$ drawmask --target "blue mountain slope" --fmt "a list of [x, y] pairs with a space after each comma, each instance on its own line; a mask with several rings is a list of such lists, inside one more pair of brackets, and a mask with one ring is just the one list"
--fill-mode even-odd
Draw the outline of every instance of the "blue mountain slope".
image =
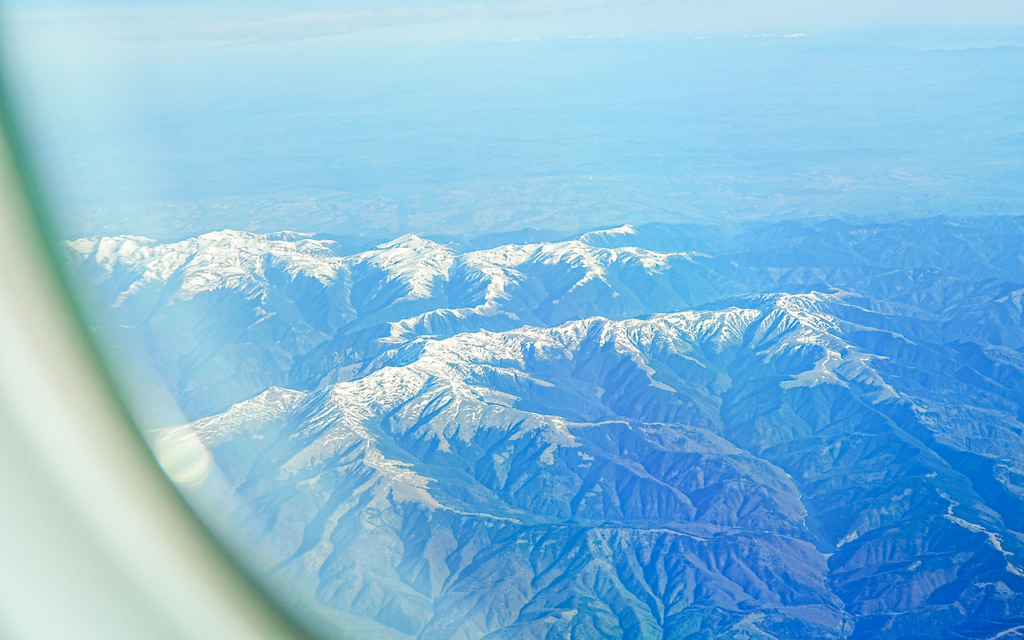
[[1024, 628], [1024, 222], [1005, 218], [884, 224], [825, 221], [761, 226], [731, 238], [716, 229], [626, 227], [559, 240], [466, 249], [408, 236], [354, 254], [327, 238], [221, 232], [170, 245], [134, 238], [78, 240], [67, 247], [77, 274], [93, 284], [107, 330], [136, 339], [193, 422], [179, 429], [199, 435], [242, 503], [240, 526], [255, 531], [275, 574], [340, 625], [375, 638], [1009, 638]]

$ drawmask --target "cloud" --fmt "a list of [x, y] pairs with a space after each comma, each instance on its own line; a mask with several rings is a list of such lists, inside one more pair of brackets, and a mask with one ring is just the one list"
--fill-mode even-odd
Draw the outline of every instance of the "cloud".
[[461, 19], [484, 18], [492, 13], [486, 5], [476, 4], [425, 8], [400, 8], [366, 11], [295, 14], [258, 19], [241, 19], [200, 23], [191, 28], [192, 35], [202, 38], [254, 42], [299, 40], [332, 35], [341, 35], [383, 28]]
[[582, 12], [599, 9], [644, 4], [656, 4], [657, 0], [528, 0], [524, 2], [505, 4], [465, 4], [429, 7], [409, 7], [360, 11], [304, 13], [261, 18], [208, 21], [193, 25], [189, 30], [190, 36], [205, 39], [250, 42], [293, 41], [326, 36], [344, 35], [378, 29], [468, 19], [512, 20], [556, 14]]
[[597, 9], [619, 7], [628, 4], [647, 4], [636, 2], [625, 2], [613, 0], [527, 0], [527, 1], [496, 7], [498, 16], [504, 19], [512, 19], [534, 17], [559, 13], [583, 12]]

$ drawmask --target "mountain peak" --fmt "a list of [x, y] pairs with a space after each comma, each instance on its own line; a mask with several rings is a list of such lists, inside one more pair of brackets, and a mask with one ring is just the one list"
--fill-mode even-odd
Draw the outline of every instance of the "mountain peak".
[[407, 234], [389, 242], [379, 245], [374, 249], [350, 257], [346, 259], [352, 265], [367, 264], [386, 273], [386, 280], [397, 280], [405, 283], [410, 288], [406, 299], [415, 299], [428, 298], [434, 295], [434, 283], [440, 280], [446, 280], [455, 260], [455, 252], [449, 247], [412, 234]]
[[599, 241], [606, 240], [611, 236], [637, 235], [639, 232], [632, 224], [625, 224], [619, 227], [609, 229], [593, 231], [582, 234], [578, 239], [587, 244], [593, 244]]
[[405, 234], [387, 242], [378, 245], [374, 248], [377, 250], [400, 249], [398, 248], [428, 251], [452, 251], [447, 246], [426, 238], [413, 234]]

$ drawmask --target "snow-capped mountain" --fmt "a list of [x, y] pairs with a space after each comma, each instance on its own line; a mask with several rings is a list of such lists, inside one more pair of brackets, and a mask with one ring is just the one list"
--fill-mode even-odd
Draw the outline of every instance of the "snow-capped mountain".
[[289, 584], [340, 626], [368, 638], [865, 638], [1014, 637], [1024, 622], [1024, 220], [1001, 218], [965, 222], [939, 219], [896, 224], [786, 223], [751, 229], [733, 238], [714, 228], [630, 225], [555, 241], [469, 249], [408, 235], [354, 254], [328, 239], [288, 234], [260, 235], [227, 231], [169, 244], [129, 237], [76, 240], [66, 247], [78, 276], [91, 283], [103, 333], [130, 337], [194, 422], [179, 428], [199, 436], [245, 508], [238, 513], [272, 559], [274, 579]]

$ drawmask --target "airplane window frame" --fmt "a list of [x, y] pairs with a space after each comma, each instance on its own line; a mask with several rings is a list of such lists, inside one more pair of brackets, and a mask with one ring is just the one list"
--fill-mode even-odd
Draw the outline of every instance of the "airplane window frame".
[[324, 636], [289, 612], [200, 519], [162, 469], [128, 413], [88, 333], [59, 264], [41, 195], [31, 178], [30, 160], [21, 141], [10, 94], [0, 85], [0, 354], [0, 501], [6, 511], [0, 537], [0, 635], [9, 639], [77, 638], [310, 640]]

